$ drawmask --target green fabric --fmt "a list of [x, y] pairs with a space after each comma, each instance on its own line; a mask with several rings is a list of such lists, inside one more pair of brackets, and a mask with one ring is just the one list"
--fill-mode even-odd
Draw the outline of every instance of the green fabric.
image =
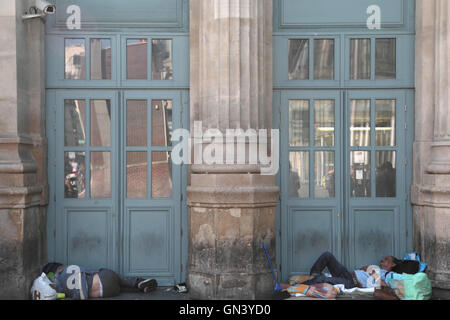
[[417, 273], [413, 275], [405, 275], [404, 281], [405, 295], [405, 300], [427, 300], [431, 299], [432, 289], [431, 283], [425, 273]]

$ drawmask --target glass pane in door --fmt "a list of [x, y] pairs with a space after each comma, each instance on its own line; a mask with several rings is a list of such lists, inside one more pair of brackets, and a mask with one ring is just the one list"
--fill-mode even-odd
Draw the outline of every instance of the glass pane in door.
[[65, 99], [64, 102], [64, 136], [65, 146], [84, 146], [86, 142], [86, 100], [69, 99]]
[[289, 128], [290, 146], [309, 146], [310, 129], [309, 108], [309, 100], [289, 100]]
[[309, 152], [302, 151], [300, 152], [290, 152], [289, 157], [289, 196], [295, 198], [309, 198]]
[[170, 152], [152, 152], [152, 198], [168, 198], [172, 197], [172, 169], [171, 156]]
[[334, 80], [334, 39], [314, 39], [314, 80]]
[[350, 190], [351, 196], [356, 198], [361, 197], [371, 197], [371, 179], [370, 174], [371, 170], [370, 163], [370, 151], [351, 151], [350, 154]]
[[351, 39], [350, 46], [350, 80], [369, 80], [371, 77], [371, 39]]
[[376, 151], [376, 197], [396, 197], [396, 151]]
[[314, 190], [315, 194], [315, 198], [334, 198], [335, 194], [335, 181], [334, 177], [335, 163], [334, 151], [315, 151], [315, 188]]
[[319, 146], [323, 147], [330, 146], [334, 146], [335, 142], [335, 104], [334, 100], [314, 100], [314, 114], [315, 146]]
[[370, 108], [371, 100], [350, 100], [350, 140], [351, 146], [370, 146], [371, 142], [371, 127]]
[[91, 174], [91, 198], [111, 198], [111, 161], [110, 152], [91, 152], [91, 168], [90, 166]]
[[290, 39], [288, 43], [289, 49], [288, 57], [289, 69], [288, 80], [305, 80], [309, 79], [309, 39]]
[[379, 38], [381, 39], [376, 39], [376, 67], [375, 73], [377, 79], [396, 79], [396, 39], [383, 39]]
[[396, 100], [388, 99], [390, 100], [376, 100], [376, 146], [396, 146], [395, 132], [396, 134]]
[[127, 100], [127, 108], [126, 112], [127, 122], [126, 134], [127, 146], [147, 146], [147, 100]]
[[127, 75], [127, 79], [136, 79], [140, 80], [147, 79], [148, 63], [148, 40], [144, 38], [145, 39], [128, 39], [126, 46], [126, 61]]
[[126, 152], [126, 176], [127, 198], [147, 198], [147, 152]]
[[172, 100], [152, 100], [152, 146], [171, 146], [172, 144], [171, 140], [173, 123], [172, 120]]
[[91, 146], [101, 146], [106, 147], [111, 145], [111, 109], [110, 100], [91, 100], [91, 122]]

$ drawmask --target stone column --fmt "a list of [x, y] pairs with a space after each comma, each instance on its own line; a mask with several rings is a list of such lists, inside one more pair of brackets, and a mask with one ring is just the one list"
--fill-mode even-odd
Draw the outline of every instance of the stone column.
[[46, 186], [46, 144], [44, 128], [44, 100], [45, 94], [44, 69], [44, 24], [40, 19], [22, 21], [21, 17], [33, 1], [4, 0], [0, 8], [1, 45], [0, 52], [0, 69], [2, 70], [0, 100], [0, 269], [0, 299], [27, 299], [29, 290], [33, 281], [39, 274], [43, 264], [46, 260], [45, 239], [46, 230], [45, 207], [47, 203]]
[[414, 179], [412, 189], [412, 201], [414, 213], [414, 248], [421, 253], [423, 260], [429, 264], [428, 273], [435, 288], [450, 289], [450, 116], [450, 8], [449, 0], [417, 0], [416, 43], [416, 134], [414, 146]]
[[[274, 284], [262, 244], [265, 240], [273, 262], [275, 261], [275, 240], [276, 236], [275, 213], [279, 189], [276, 185], [274, 175], [261, 175], [260, 163], [237, 163], [235, 155], [234, 161], [223, 164], [206, 164], [196, 159], [190, 170], [190, 183], [187, 190], [189, 211], [189, 257], [187, 272], [187, 280], [191, 297], [195, 299], [255, 299], [268, 297], [272, 292]], [[227, 137], [227, 129], [257, 130], [271, 128], [272, 108], [272, 0], [190, 0], [191, 88], [190, 92], [191, 135], [195, 127], [203, 130], [214, 129]], [[194, 151], [198, 157], [209, 146], [223, 148], [225, 141], [215, 141], [208, 142], [200, 141], [200, 152]], [[233, 140], [230, 146], [237, 151], [237, 141]], [[201, 128], [195, 125], [196, 120], [202, 122]], [[216, 153], [217, 158], [226, 157]], [[247, 158], [250, 149], [247, 143]]]

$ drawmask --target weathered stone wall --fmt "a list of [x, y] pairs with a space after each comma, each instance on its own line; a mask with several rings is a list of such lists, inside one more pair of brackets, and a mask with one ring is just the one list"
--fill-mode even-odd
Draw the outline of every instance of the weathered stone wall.
[[0, 7], [0, 38], [2, 45], [0, 49], [0, 67], [2, 74], [0, 81], [0, 111], [1, 115], [0, 120], [0, 289], [0, 299], [26, 299], [33, 280], [39, 275], [42, 265], [46, 259], [46, 229], [47, 179], [46, 175], [47, 152], [45, 134], [45, 104], [44, 25], [40, 18], [23, 22], [21, 17], [33, 1], [23, 1], [5, 0]]
[[[268, 298], [273, 290], [274, 283], [262, 244], [264, 240], [275, 263], [275, 215], [279, 189], [275, 183], [275, 176], [261, 176], [258, 163], [205, 165], [197, 163], [192, 165], [187, 195], [189, 210], [189, 245], [187, 281], [191, 298], [198, 299], [257, 299]], [[202, 121], [202, 130], [217, 129], [225, 136], [227, 129], [270, 129], [272, 124], [272, 0], [190, 0], [190, 75], [191, 79], [190, 98], [191, 129], [195, 128], [194, 121]], [[222, 142], [212, 141], [210, 146], [206, 142], [201, 149], [214, 145], [219, 148], [225, 147]], [[248, 161], [249, 146], [245, 145], [246, 155]], [[230, 145], [237, 150], [236, 140]]]
[[414, 249], [421, 253], [422, 259], [428, 263], [428, 274], [435, 288], [450, 289], [450, 124], [450, 4], [448, 0], [417, 0], [416, 17], [416, 84], [414, 162], [412, 197], [414, 216]]

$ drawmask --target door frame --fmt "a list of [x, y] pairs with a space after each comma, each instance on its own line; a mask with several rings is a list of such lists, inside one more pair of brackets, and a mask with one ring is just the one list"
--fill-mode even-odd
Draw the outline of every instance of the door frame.
[[[57, 125], [64, 124], [64, 99], [98, 99], [111, 97], [111, 108], [117, 111], [112, 113], [111, 126], [111, 199], [93, 199], [88, 201], [94, 204], [74, 202], [72, 208], [85, 208], [99, 205], [98, 209], [104, 208], [109, 219], [107, 228], [110, 232], [108, 241], [109, 261], [101, 266], [110, 268], [122, 274], [124, 273], [123, 262], [123, 240], [124, 214], [119, 214], [123, 206], [123, 202], [120, 198], [123, 194], [122, 174], [112, 174], [116, 172], [121, 172], [120, 164], [123, 158], [123, 150], [120, 146], [124, 129], [121, 117], [125, 91], [129, 92], [136, 91], [131, 89], [116, 90], [115, 89], [46, 89], [46, 129], [48, 140], [48, 154], [49, 158], [48, 165], [49, 197], [47, 228], [48, 250], [48, 259], [54, 261], [60, 261], [67, 264], [67, 239], [66, 220], [56, 213], [62, 211], [62, 202], [69, 200], [74, 201], [78, 199], [67, 199], [61, 198], [60, 181], [63, 171], [64, 161], [58, 160], [58, 152], [64, 144], [64, 134], [57, 136]], [[173, 265], [175, 277], [173, 282], [183, 282], [186, 278], [186, 268], [188, 256], [188, 210], [186, 204], [186, 190], [188, 178], [188, 164], [184, 164], [177, 169], [179, 172], [178, 193], [174, 187], [173, 201], [177, 201], [179, 219], [174, 227], [176, 234], [180, 234], [175, 244], [177, 253]], [[158, 99], [176, 96], [179, 107], [178, 120], [181, 128], [189, 129], [189, 89], [164, 90], [156, 89], [144, 90], [140, 90]], [[104, 202], [114, 202], [110, 207], [105, 208]], [[117, 195], [115, 201], [113, 193], [117, 189]], [[74, 150], [80, 147], [66, 147]], [[86, 167], [89, 160], [86, 156]], [[174, 284], [168, 281], [167, 285]], [[57, 201], [58, 198], [63, 200]]]
[[[412, 177], [412, 144], [414, 129], [414, 91], [410, 89], [369, 89], [350, 89], [324, 90], [299, 89], [275, 90], [274, 95], [274, 124], [281, 130], [280, 139], [281, 156], [280, 171], [277, 176], [277, 182], [281, 190], [280, 203], [277, 209], [277, 266], [283, 280], [293, 274], [290, 265], [292, 259], [289, 247], [289, 231], [288, 227], [292, 225], [292, 221], [288, 220], [288, 211], [293, 207], [293, 201], [289, 199], [288, 173], [287, 173], [289, 133], [288, 112], [286, 107], [289, 98], [307, 98], [309, 93], [316, 94], [320, 92], [340, 92], [340, 98], [341, 106], [346, 112], [334, 117], [337, 122], [340, 116], [341, 125], [336, 123], [336, 130], [342, 131], [334, 137], [341, 136], [342, 141], [341, 148], [341, 167], [342, 173], [341, 186], [345, 195], [342, 200], [342, 213], [334, 230], [338, 230], [339, 236], [334, 237], [342, 250], [337, 250], [333, 247], [331, 251], [346, 265], [350, 268], [354, 268], [358, 266], [354, 253], [355, 247], [354, 241], [350, 241], [354, 236], [354, 229], [350, 223], [352, 213], [350, 209], [358, 207], [357, 203], [350, 204], [349, 181], [350, 162], [348, 158], [350, 150], [349, 143], [349, 135], [347, 131], [350, 116], [348, 110], [350, 98], [366, 97], [371, 96], [371, 100], [395, 98], [398, 104], [397, 109], [403, 111], [397, 120], [398, 124], [396, 131], [396, 148], [404, 155], [402, 163], [397, 162], [397, 166], [403, 166], [404, 177], [397, 169], [397, 200], [381, 198], [389, 203], [397, 201], [396, 230], [403, 234], [396, 234], [394, 253], [399, 256], [412, 250], [412, 210], [410, 202], [410, 188]], [[302, 210], [317, 209], [309, 199], [294, 200]], [[380, 208], [375, 202], [364, 207], [375, 209]], [[374, 150], [387, 148], [376, 146]], [[310, 162], [310, 175], [313, 170]], [[334, 163], [337, 167], [337, 157]], [[370, 179], [374, 185], [374, 179]], [[376, 196], [372, 197], [376, 202]]]

